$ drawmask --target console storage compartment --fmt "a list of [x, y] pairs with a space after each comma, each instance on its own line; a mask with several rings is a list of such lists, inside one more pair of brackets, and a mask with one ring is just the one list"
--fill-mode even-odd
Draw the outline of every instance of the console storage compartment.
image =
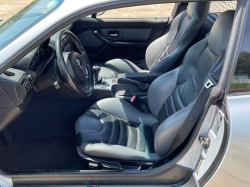
[[129, 100], [135, 95], [142, 100], [146, 100], [147, 96], [147, 91], [143, 91], [139, 90], [136, 86], [127, 84], [115, 84], [117, 85], [113, 85], [111, 91], [111, 95], [114, 97], [123, 99], [128, 100]]
[[156, 72], [142, 72], [140, 73], [123, 73], [118, 75], [118, 78], [125, 78], [130, 79], [144, 83], [149, 83], [153, 82], [156, 78], [163, 74], [164, 73]]

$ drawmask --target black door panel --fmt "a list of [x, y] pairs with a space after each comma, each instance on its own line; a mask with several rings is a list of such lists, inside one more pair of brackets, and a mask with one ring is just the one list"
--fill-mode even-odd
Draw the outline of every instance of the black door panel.
[[[118, 41], [122, 40], [127, 41], [147, 41], [149, 37], [152, 30], [153, 29], [140, 28], [122, 29], [115, 29], [117, 30], [110, 28], [112, 29], [101, 29], [101, 33], [103, 37], [109, 40], [113, 40]], [[113, 35], [116, 34], [117, 34], [117, 36]]]
[[135, 48], [120, 48], [112, 47], [105, 45], [98, 53], [90, 55], [88, 55], [89, 59], [95, 64], [103, 63], [108, 61], [109, 60], [117, 58], [122, 58], [127, 59], [135, 63], [140, 60], [145, 58], [145, 48], [133, 49]]
[[74, 23], [73, 28], [71, 29], [73, 33], [75, 33], [83, 45], [86, 51], [89, 56], [91, 62], [95, 64], [104, 63], [109, 60], [116, 58], [124, 58], [129, 60], [135, 63], [143, 61], [145, 58], [145, 53], [148, 46], [151, 42], [163, 35], [166, 26], [168, 22], [168, 18], [144, 18], [116, 19], [118, 18], [106, 19], [83, 18]]

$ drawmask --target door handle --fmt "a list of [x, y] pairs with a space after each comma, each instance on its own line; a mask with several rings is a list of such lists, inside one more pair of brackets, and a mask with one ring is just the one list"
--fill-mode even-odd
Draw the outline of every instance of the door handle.
[[[114, 47], [118, 47], [125, 48], [123, 47], [129, 48], [127, 47], [134, 48], [144, 48], [149, 46], [150, 42], [124, 42], [110, 41], [99, 34], [98, 30], [93, 30], [94, 35], [100, 40], [107, 45]], [[117, 33], [113, 33], [111, 34], [115, 34]], [[119, 32], [118, 35], [119, 37]]]
[[112, 30], [108, 31], [108, 36], [111, 37], [118, 38], [119, 36], [119, 31], [117, 30]]
[[109, 36], [112, 37], [118, 37], [118, 33], [109, 33]]

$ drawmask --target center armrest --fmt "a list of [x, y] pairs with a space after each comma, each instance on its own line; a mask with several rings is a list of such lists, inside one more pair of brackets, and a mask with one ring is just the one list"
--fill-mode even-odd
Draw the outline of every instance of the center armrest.
[[119, 74], [119, 77], [117, 78], [121, 77], [130, 79], [138, 81], [148, 81], [149, 77], [148, 75], [150, 74], [147, 72], [143, 73], [145, 72], [141, 73], [127, 73]]
[[156, 72], [142, 72], [138, 73], [127, 73], [119, 74], [118, 78], [122, 78], [120, 77], [131, 79], [136, 81], [149, 83], [153, 82], [156, 78], [163, 74], [164, 73]]
[[129, 100], [131, 99], [133, 95], [135, 95], [142, 99], [142, 98], [146, 98], [147, 96], [147, 91], [140, 91], [136, 86], [127, 84], [115, 84], [117, 85], [113, 85], [111, 91], [111, 95], [114, 97], [120, 98], [124, 99]]

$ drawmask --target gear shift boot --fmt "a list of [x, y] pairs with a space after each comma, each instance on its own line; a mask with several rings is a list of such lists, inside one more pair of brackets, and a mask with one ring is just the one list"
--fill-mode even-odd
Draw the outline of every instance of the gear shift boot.
[[102, 78], [99, 79], [98, 76], [99, 78], [99, 74], [101, 70], [101, 67], [97, 66], [93, 66], [94, 76], [95, 80], [95, 84], [100, 84], [102, 82]]

